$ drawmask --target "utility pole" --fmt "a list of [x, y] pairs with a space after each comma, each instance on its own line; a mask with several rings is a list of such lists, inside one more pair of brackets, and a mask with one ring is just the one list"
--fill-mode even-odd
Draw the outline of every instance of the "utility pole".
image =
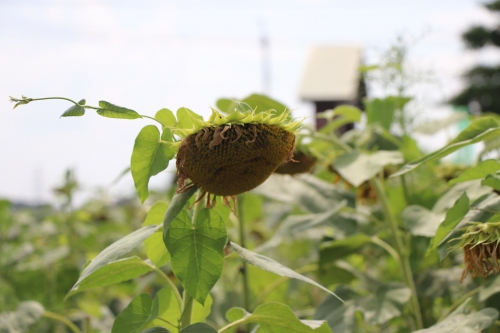
[[260, 40], [261, 56], [261, 64], [262, 86], [262, 93], [269, 96], [271, 92], [270, 90], [271, 86], [271, 79], [270, 48], [270, 44], [267, 26], [265, 19], [259, 20], [259, 25], [261, 32]]

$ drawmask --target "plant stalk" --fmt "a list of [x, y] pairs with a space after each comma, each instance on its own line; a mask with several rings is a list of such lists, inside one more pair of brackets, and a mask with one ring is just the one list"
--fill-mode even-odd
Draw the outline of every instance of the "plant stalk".
[[[242, 269], [241, 269], [243, 289], [243, 303], [245, 311], [251, 311], [250, 306], [250, 295], [249, 288], [248, 269], [246, 261], [242, 261]], [[244, 226], [245, 224], [243, 212], [244, 202], [244, 198], [241, 194], [237, 199], [237, 207], [239, 226], [239, 235], [240, 243], [243, 248], [246, 248], [246, 235]]]
[[388, 199], [385, 194], [383, 186], [381, 182], [378, 178], [375, 177], [370, 181], [375, 190], [380, 201], [385, 218], [388, 223], [396, 244], [396, 248], [395, 249], [399, 256], [402, 273], [404, 279], [412, 294], [411, 301], [413, 308], [416, 321], [417, 329], [423, 329], [423, 323], [421, 311], [416, 288], [413, 278], [408, 256], [405, 249], [401, 236], [398, 229], [397, 221], [391, 211]]
[[183, 297], [183, 307], [181, 316], [180, 321], [180, 330], [190, 325], [191, 323], [192, 315], [193, 303], [193, 299], [186, 290], [184, 290]]
[[59, 314], [47, 311], [43, 312], [43, 317], [49, 318], [55, 320], [64, 324], [73, 332], [76, 333], [82, 333], [81, 331], [75, 324], [65, 317]]
[[179, 307], [181, 307], [183, 303], [183, 300], [177, 288], [177, 287], [169, 277], [162, 271], [157, 267], [153, 267], [154, 271], [160, 275], [167, 283], [171, 288], [173, 291], [179, 305]]

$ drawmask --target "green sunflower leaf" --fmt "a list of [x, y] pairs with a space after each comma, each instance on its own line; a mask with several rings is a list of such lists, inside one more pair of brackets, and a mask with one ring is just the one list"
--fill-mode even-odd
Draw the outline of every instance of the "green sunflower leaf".
[[176, 125], [177, 121], [176, 117], [175, 116], [171, 110], [164, 108], [160, 110], [155, 114], [155, 119], [159, 121], [163, 126], [164, 127], [172, 127]]
[[224, 222], [220, 216], [212, 210], [206, 209], [202, 209], [199, 213], [196, 220], [193, 224], [186, 210], [184, 208], [168, 227], [165, 242], [171, 256], [172, 270], [176, 276], [190, 295], [201, 304], [204, 304], [206, 297], [219, 278], [222, 272], [224, 260], [224, 254], [223, 250], [226, 244], [227, 236]]
[[78, 105], [73, 105], [64, 112], [61, 116], [62, 117], [75, 117], [82, 116], [85, 114], [85, 110], [82, 106]]
[[496, 120], [491, 117], [481, 117], [483, 118], [476, 119], [453, 140], [446, 146], [419, 159], [406, 164], [397, 172], [390, 177], [394, 177], [399, 176], [413, 170], [414, 169], [427, 162], [437, 160], [446, 156], [454, 152], [463, 147], [500, 135], [500, 128]]
[[[168, 252], [164, 243], [161, 230], [157, 230], [156, 232], [144, 241], [145, 249], [147, 255], [150, 260], [158, 267], [165, 265], [170, 259], [170, 255]], [[168, 204], [163, 201], [157, 201], [150, 209], [142, 226], [151, 225], [158, 225], [162, 223], [165, 214], [168, 208]]]
[[177, 110], [177, 123], [176, 127], [182, 129], [190, 129], [194, 128], [196, 123], [202, 121], [203, 121], [203, 117], [199, 115], [187, 108], [183, 107], [182, 107]]
[[240, 320], [240, 324], [251, 323], [258, 323], [260, 326], [257, 331], [259, 333], [269, 332], [278, 333], [288, 333], [292, 332], [303, 333], [330, 333], [332, 332], [325, 320], [304, 320], [302, 321], [296, 317], [291, 308], [284, 304], [274, 302], [270, 302], [257, 307], [253, 313], [249, 313], [245, 310], [241, 308], [232, 308], [226, 313], [226, 317], [231, 321]]
[[69, 297], [75, 294], [92, 288], [105, 286], [130, 280], [145, 274], [153, 270], [154, 267], [138, 257], [131, 257], [110, 262], [89, 274], [76, 285], [72, 288], [67, 297]]
[[148, 188], [149, 179], [153, 176], [164, 170], [168, 167], [169, 161], [175, 156], [177, 148], [164, 144], [160, 140], [160, 133], [157, 127], [153, 125], [149, 125], [144, 127], [136, 138], [131, 159], [131, 170], [135, 185], [141, 202], [145, 201], [149, 195]]
[[139, 333], [143, 329], [158, 316], [158, 305], [156, 300], [155, 303], [149, 294], [141, 294], [134, 298], [130, 304], [117, 316], [113, 324], [111, 333]]
[[121, 107], [105, 101], [99, 101], [99, 105], [100, 109], [96, 110], [98, 114], [104, 117], [122, 119], [132, 119], [143, 118], [135, 111], [127, 108]]

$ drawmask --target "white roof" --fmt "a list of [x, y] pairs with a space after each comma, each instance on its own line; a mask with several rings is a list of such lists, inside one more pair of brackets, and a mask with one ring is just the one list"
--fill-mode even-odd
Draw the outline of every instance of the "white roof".
[[356, 46], [323, 46], [311, 48], [307, 65], [302, 80], [299, 92], [300, 97], [305, 100], [322, 101], [351, 100], [355, 99], [357, 95], [359, 83], [359, 67], [361, 64], [361, 48]]

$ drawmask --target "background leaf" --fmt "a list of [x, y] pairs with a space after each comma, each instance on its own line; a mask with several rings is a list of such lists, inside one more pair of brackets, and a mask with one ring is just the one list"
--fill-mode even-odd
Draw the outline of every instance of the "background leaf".
[[43, 315], [45, 311], [44, 307], [39, 303], [35, 301], [23, 301], [18, 304], [16, 311], [10, 312], [6, 312], [0, 313], [0, 332], [4, 333], [27, 333], [30, 327], [38, 322]]
[[[313, 214], [293, 215], [289, 216], [284, 220], [271, 238], [267, 242], [260, 246], [254, 251], [259, 252], [264, 251], [270, 248], [278, 246], [284, 242], [307, 236], [307, 233], [326, 225], [337, 225], [337, 222], [342, 220], [340, 219], [336, 219], [340, 210], [347, 205], [345, 200], [335, 205], [334, 205], [332, 209], [323, 213]], [[323, 234], [318, 234], [317, 237], [323, 237]]]
[[169, 161], [175, 156], [176, 150], [170, 146], [160, 142], [160, 134], [158, 128], [153, 125], [148, 125], [143, 128], [138, 135], [135, 141], [131, 159], [131, 170], [135, 185], [141, 202], [145, 201], [149, 195], [148, 188], [149, 179], [153, 176], [164, 170], [168, 167]]
[[480, 311], [466, 314], [465, 308], [466, 302], [442, 321], [426, 329], [418, 330], [411, 333], [465, 333], [482, 332], [482, 330], [487, 328], [494, 324], [495, 321], [498, 316], [498, 310], [491, 308], [487, 308]]
[[338, 260], [354, 253], [358, 253], [363, 246], [371, 241], [371, 239], [368, 235], [359, 233], [340, 240], [336, 240], [324, 242], [320, 245], [319, 261], [321, 265]]
[[390, 177], [395, 177], [404, 174], [414, 169], [427, 162], [434, 161], [446, 156], [459, 149], [468, 145], [479, 142], [500, 134], [500, 129], [497, 122], [492, 117], [484, 117], [475, 120], [454, 139], [446, 146], [419, 159], [406, 164], [397, 172]]
[[371, 324], [382, 324], [387, 322], [393, 318], [401, 315], [403, 310], [404, 304], [411, 298], [411, 290], [401, 283], [386, 283], [381, 285], [376, 291], [374, 295], [363, 298], [362, 300], [358, 300], [357, 303], [364, 313], [366, 321]]
[[478, 164], [467, 169], [456, 178], [453, 179], [448, 182], [449, 185], [453, 185], [457, 183], [476, 179], [480, 179], [485, 177], [490, 174], [494, 174], [496, 171], [500, 170], [500, 163], [495, 160], [486, 160], [478, 163]]
[[194, 224], [192, 223], [186, 210], [182, 210], [169, 226], [167, 233], [166, 244], [171, 256], [172, 269], [176, 276], [190, 295], [201, 304], [204, 304], [206, 297], [221, 275], [224, 261], [224, 255], [223, 250], [226, 244], [227, 236], [224, 222], [220, 216], [215, 212], [205, 208], [200, 211]]
[[[146, 254], [151, 261], [158, 267], [165, 265], [170, 259], [170, 255], [163, 241], [161, 230], [157, 230], [156, 232], [144, 241]], [[153, 225], [158, 225], [162, 223], [165, 214], [168, 208], [168, 204], [163, 201], [157, 201], [150, 209], [142, 226]]]
[[115, 105], [105, 101], [99, 101], [99, 105], [100, 109], [96, 110], [98, 114], [104, 117], [122, 119], [134, 119], [143, 118], [136, 111], [126, 108]]
[[500, 191], [500, 175], [496, 174], [494, 175], [489, 175], [484, 179], [481, 181], [481, 185], [489, 186], [490, 187], [497, 191]]
[[360, 109], [356, 107], [349, 105], [340, 105], [331, 110], [326, 111], [319, 114], [318, 113], [318, 117], [325, 118], [329, 120], [327, 124], [320, 129], [319, 132], [324, 133], [329, 133], [334, 131], [340, 127], [347, 124], [360, 122], [362, 113]]
[[365, 99], [364, 101], [365, 109], [367, 117], [367, 124], [371, 124], [378, 123], [387, 130], [390, 130], [395, 114], [396, 110], [403, 108], [405, 104], [411, 100], [410, 98], [398, 97], [393, 96], [389, 96], [389, 97], [382, 99], [377, 98], [373, 99]]
[[398, 151], [386, 151], [380, 150], [370, 154], [356, 151], [346, 153], [336, 158], [333, 163], [334, 169], [349, 183], [356, 187], [376, 175], [387, 165], [395, 165], [403, 163], [404, 161], [402, 154]]
[[404, 225], [412, 235], [428, 237], [433, 237], [435, 234], [443, 217], [442, 214], [438, 214], [431, 211], [424, 207], [417, 205], [410, 205], [405, 208], [401, 215], [401, 219]]
[[342, 189], [332, 184], [319, 179], [312, 175], [298, 175], [294, 177], [286, 177], [282, 175], [273, 174], [262, 184], [252, 191], [252, 192], [274, 200], [296, 205], [306, 212], [315, 213], [323, 213], [332, 209], [332, 205], [346, 200], [349, 207], [355, 207], [355, 197], [353, 193]]

